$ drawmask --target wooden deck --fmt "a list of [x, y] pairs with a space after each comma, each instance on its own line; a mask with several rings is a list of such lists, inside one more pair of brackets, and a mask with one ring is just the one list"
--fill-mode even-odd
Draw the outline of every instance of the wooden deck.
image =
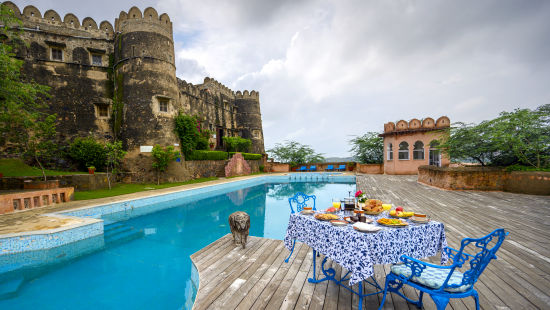
[[[515, 194], [499, 192], [447, 191], [416, 184], [416, 177], [403, 176], [367, 175], [358, 177], [358, 187], [371, 196], [416, 210], [429, 213], [434, 219], [445, 223], [449, 246], [457, 247], [461, 238], [482, 236], [499, 227], [503, 227], [511, 233], [497, 254], [499, 259], [490, 264], [476, 284], [482, 309], [550, 309], [550, 197]], [[312, 284], [306, 280], [312, 276], [312, 250], [307, 246], [298, 242], [290, 262], [283, 263], [289, 252], [280, 240], [251, 237], [245, 250], [233, 245], [230, 235], [226, 235], [191, 256], [200, 274], [200, 286], [193, 309], [357, 309], [357, 297], [332, 282]], [[418, 309], [398, 296], [391, 295], [386, 302], [384, 309]], [[475, 309], [472, 298], [452, 300], [447, 309]], [[364, 309], [378, 309], [381, 295], [368, 296], [364, 302]], [[379, 265], [375, 267], [375, 278], [382, 286], [389, 267]], [[432, 301], [427, 295], [424, 299], [426, 309], [436, 309]], [[414, 298], [418, 293], [409, 287], [405, 291], [406, 295]], [[343, 272], [340, 266], [333, 264], [338, 276]], [[365, 291], [372, 291], [371, 286], [365, 285]], [[323, 257], [317, 258], [319, 264]]]

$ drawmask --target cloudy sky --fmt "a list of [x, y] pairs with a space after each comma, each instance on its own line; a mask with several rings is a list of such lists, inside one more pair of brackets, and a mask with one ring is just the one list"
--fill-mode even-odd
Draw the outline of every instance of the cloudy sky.
[[349, 156], [349, 138], [371, 131], [382, 131], [384, 122], [447, 115], [452, 121], [477, 122], [497, 116], [500, 111], [518, 108], [533, 108], [550, 102], [550, 1], [542, 0], [447, 1], [437, 0], [418, 1], [276, 0], [160, 0], [156, 1], [130, 0], [108, 1], [39, 0], [35, 1], [13, 1], [21, 8], [31, 3], [43, 11], [53, 8], [62, 16], [71, 11], [81, 19], [89, 15], [97, 21], [107, 20], [113, 23], [120, 11], [135, 5], [142, 10], [151, 5], [161, 13], [168, 13], [173, 23], [178, 77], [193, 83], [201, 83], [205, 75], [213, 77], [234, 90], [259, 90], [266, 148], [285, 140], [294, 140], [309, 145], [327, 156]]

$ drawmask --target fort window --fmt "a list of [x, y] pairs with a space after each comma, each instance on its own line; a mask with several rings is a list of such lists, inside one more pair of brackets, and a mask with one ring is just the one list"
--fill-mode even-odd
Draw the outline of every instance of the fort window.
[[57, 61], [62, 61], [63, 59], [63, 53], [62, 49], [58, 48], [51, 47], [51, 59]]
[[399, 144], [399, 148], [398, 155], [399, 160], [409, 160], [409, 146], [407, 142], [404, 141]]
[[162, 112], [168, 112], [168, 99], [164, 98], [158, 98], [159, 106], [159, 111]]
[[109, 116], [109, 106], [105, 104], [95, 104], [96, 116], [96, 117], [101, 118], [108, 118]]
[[102, 56], [97, 54], [92, 54], [92, 65], [101, 66], [102, 64]]
[[389, 143], [387, 147], [387, 160], [393, 160], [393, 147], [392, 143]]
[[413, 159], [418, 160], [424, 160], [424, 146], [423, 142], [419, 141], [416, 141], [414, 145], [413, 155]]

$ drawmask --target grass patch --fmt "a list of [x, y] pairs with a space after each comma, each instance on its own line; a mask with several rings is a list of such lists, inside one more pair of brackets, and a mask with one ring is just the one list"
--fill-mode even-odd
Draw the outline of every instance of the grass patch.
[[156, 183], [146, 184], [115, 184], [111, 190], [107, 189], [84, 191], [79, 191], [74, 193], [74, 200], [85, 200], [109, 197], [145, 191], [173, 187], [183, 185], [199, 183], [215, 180], [218, 178], [216, 177], [211, 177], [207, 178], [201, 178], [183, 182], [169, 183], [165, 183], [158, 185]]
[[[34, 176], [42, 176], [42, 171], [38, 168], [29, 166], [19, 159], [0, 159], [0, 171], [4, 176], [9, 177]], [[47, 176], [63, 175], [82, 174], [84, 173], [87, 174], [87, 172], [74, 172], [64, 171], [46, 170], [45, 172]]]

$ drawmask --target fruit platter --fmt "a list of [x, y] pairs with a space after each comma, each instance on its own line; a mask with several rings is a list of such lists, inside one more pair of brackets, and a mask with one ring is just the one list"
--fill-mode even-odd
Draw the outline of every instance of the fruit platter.
[[330, 213], [334, 214], [338, 211], [335, 207], [331, 207], [327, 209], [326, 208], [325, 213]]
[[403, 207], [399, 206], [394, 210], [389, 211], [389, 215], [395, 218], [407, 218], [411, 217], [416, 213], [412, 212], [408, 212], [404, 211]]
[[367, 215], [377, 215], [383, 212], [384, 210], [382, 206], [382, 201], [375, 199], [369, 199], [363, 207], [363, 209]]
[[325, 213], [316, 213], [314, 217], [318, 220], [326, 221], [335, 220], [339, 219], [339, 216], [335, 214]]
[[408, 223], [400, 219], [392, 219], [386, 218], [382, 218], [377, 220], [377, 223], [384, 226], [395, 227], [403, 227], [408, 226]]

